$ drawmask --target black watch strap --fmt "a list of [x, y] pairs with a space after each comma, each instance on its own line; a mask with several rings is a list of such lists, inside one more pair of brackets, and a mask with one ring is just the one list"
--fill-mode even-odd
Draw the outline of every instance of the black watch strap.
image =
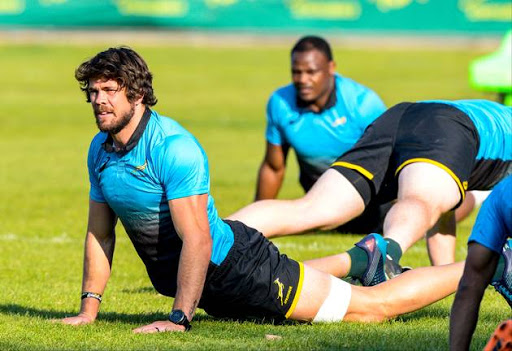
[[189, 331], [191, 329], [191, 325], [190, 322], [185, 314], [182, 310], [174, 310], [170, 313], [169, 318], [169, 320], [173, 323], [178, 325], [182, 325], [185, 327], [185, 331]]

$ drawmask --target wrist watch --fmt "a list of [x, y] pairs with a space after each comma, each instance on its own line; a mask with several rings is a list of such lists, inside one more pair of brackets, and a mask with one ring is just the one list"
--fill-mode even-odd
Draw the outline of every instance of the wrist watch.
[[189, 331], [191, 329], [191, 325], [187, 317], [183, 311], [181, 310], [174, 310], [170, 313], [169, 318], [169, 320], [173, 323], [179, 325], [181, 325], [185, 327], [185, 331]]

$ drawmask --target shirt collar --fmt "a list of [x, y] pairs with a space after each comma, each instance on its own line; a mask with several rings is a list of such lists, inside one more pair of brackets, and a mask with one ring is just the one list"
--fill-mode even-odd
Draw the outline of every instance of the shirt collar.
[[120, 154], [124, 154], [128, 152], [134, 148], [137, 144], [141, 137], [148, 123], [151, 116], [151, 110], [146, 107], [142, 117], [139, 123], [134, 132], [130, 138], [127, 144], [118, 150], [116, 151], [113, 143], [113, 139], [111, 134], [109, 133], [104, 143], [102, 143], [102, 146], [105, 151], [109, 153], [116, 152]]
[[[334, 82], [333, 88], [329, 96], [325, 105], [318, 113], [322, 112], [336, 105], [337, 100], [336, 95], [336, 79]], [[297, 95], [296, 96], [296, 101], [297, 107], [302, 108], [300, 109], [310, 110], [310, 107], [308, 107], [312, 104], [303, 100]]]

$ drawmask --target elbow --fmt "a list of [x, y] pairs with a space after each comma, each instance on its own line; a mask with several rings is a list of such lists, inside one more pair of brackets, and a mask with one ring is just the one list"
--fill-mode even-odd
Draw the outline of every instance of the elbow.
[[285, 168], [284, 164], [269, 162], [264, 161], [260, 167], [260, 174], [271, 173], [277, 176], [283, 176], [285, 172]]
[[197, 237], [191, 244], [195, 251], [200, 252], [204, 254], [208, 254], [208, 257], [212, 256], [211, 255], [212, 250], [213, 246], [213, 241], [211, 236], [209, 230], [203, 235], [197, 236]]
[[211, 237], [209, 235], [208, 238], [205, 240], [204, 241], [203, 246], [206, 254], [207, 253], [208, 253], [208, 257], [210, 257], [212, 252], [213, 246], [213, 241]]
[[467, 279], [461, 279], [456, 293], [455, 300], [464, 303], [473, 303], [477, 301], [481, 301], [486, 288], [486, 284], [481, 284], [473, 282]]

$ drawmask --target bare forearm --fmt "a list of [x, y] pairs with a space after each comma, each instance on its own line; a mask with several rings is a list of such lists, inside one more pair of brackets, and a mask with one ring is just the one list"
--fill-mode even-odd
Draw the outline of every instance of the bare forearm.
[[481, 300], [485, 289], [473, 289], [465, 285], [462, 281], [455, 298], [452, 308], [450, 318], [450, 350], [468, 350], [470, 345], [472, 336], [476, 326], [478, 318], [478, 313]]
[[260, 168], [258, 176], [257, 188], [256, 190], [255, 201], [266, 199], [272, 199], [276, 198], [282, 184], [285, 172], [284, 168], [281, 170], [275, 170], [265, 163], [263, 163]]
[[[84, 260], [82, 288], [82, 292], [91, 292], [103, 295], [110, 274], [112, 261], [115, 242], [115, 236], [111, 236], [98, 240], [93, 234], [88, 233], [86, 238]], [[82, 300], [80, 312], [88, 315], [95, 319], [99, 310], [99, 301], [93, 298], [87, 298]]]
[[192, 237], [184, 243], [181, 253], [178, 274], [178, 287], [174, 303], [173, 309], [181, 309], [188, 317], [190, 321], [193, 317], [202, 293], [209, 264], [211, 255], [211, 240], [208, 233], [208, 240], [200, 240], [196, 237]]
[[487, 285], [489, 284], [498, 264], [499, 255], [485, 247], [475, 242], [471, 242], [468, 246], [468, 254], [463, 275], [460, 282], [455, 298], [450, 317], [450, 346], [451, 350], [465, 350], [469, 349], [471, 339], [477, 323], [479, 307]]

